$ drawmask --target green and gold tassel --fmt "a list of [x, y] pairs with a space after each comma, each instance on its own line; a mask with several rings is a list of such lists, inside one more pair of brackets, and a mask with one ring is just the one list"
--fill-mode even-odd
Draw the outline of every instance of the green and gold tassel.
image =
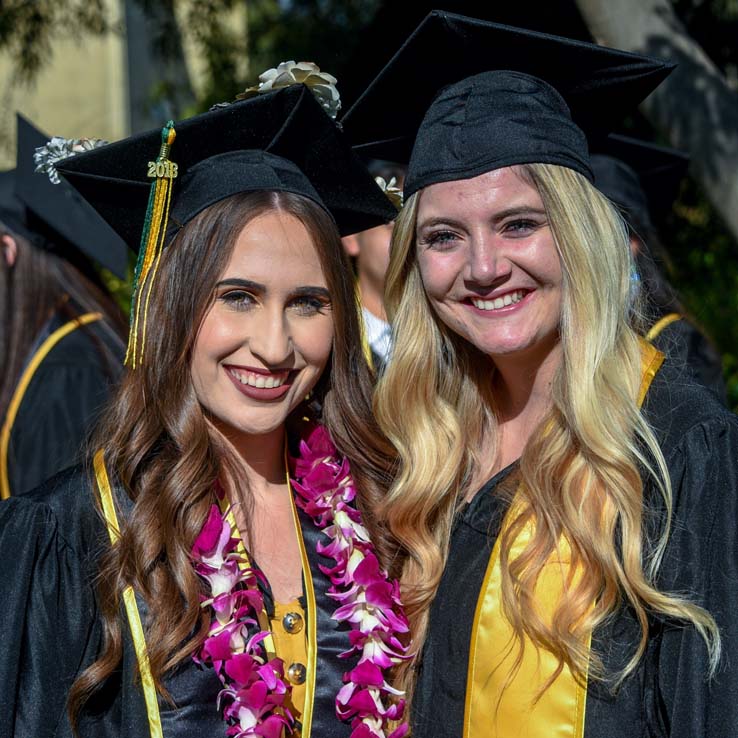
[[166, 235], [173, 184], [178, 172], [178, 165], [169, 159], [170, 148], [176, 137], [173, 120], [168, 122], [162, 130], [162, 143], [157, 160], [148, 162], [148, 176], [154, 179], [151, 188], [138, 257], [134, 275], [134, 287], [131, 310], [128, 346], [124, 363], [134, 369], [143, 363], [143, 352], [145, 343], [149, 301]]

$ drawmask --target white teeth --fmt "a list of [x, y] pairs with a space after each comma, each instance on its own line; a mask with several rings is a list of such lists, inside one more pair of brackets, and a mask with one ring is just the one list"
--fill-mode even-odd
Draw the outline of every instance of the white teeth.
[[473, 305], [479, 309], [489, 311], [497, 310], [510, 305], [518, 303], [525, 296], [525, 292], [522, 289], [506, 294], [502, 297], [495, 298], [494, 300], [484, 300], [471, 298]]
[[287, 375], [279, 377], [275, 376], [267, 376], [250, 372], [241, 372], [234, 369], [230, 369], [231, 374], [242, 384], [258, 388], [273, 388], [281, 386], [286, 381]]

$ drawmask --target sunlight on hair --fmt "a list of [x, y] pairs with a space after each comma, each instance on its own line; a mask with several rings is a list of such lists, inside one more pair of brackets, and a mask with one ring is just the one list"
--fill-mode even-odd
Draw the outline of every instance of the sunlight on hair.
[[[593, 679], [616, 684], [632, 673], [647, 647], [648, 615], [665, 616], [694, 626], [706, 642], [713, 672], [720, 657], [720, 640], [715, 621], [706, 611], [678, 595], [659, 591], [654, 584], [668, 538], [671, 515], [671, 487], [663, 455], [637, 404], [641, 375], [641, 343], [630, 322], [636, 309], [630, 295], [630, 257], [625, 226], [609, 202], [578, 173], [555, 165], [534, 164], [518, 167], [519, 175], [538, 189], [547, 212], [564, 273], [561, 333], [564, 361], [554, 380], [550, 411], [530, 437], [519, 464], [523, 507], [506, 528], [501, 542], [504, 610], [516, 634], [520, 651], [524, 634], [539, 648], [547, 649], [580, 680]], [[496, 436], [497, 423], [491, 391], [493, 369], [469, 343], [451, 334], [433, 313], [423, 289], [414, 249], [419, 193], [409, 199], [395, 224], [386, 289], [386, 308], [394, 329], [395, 351], [376, 392], [374, 407], [379, 424], [396, 449], [398, 472], [381, 512], [389, 528], [408, 554], [402, 576], [403, 593], [414, 636], [414, 651], [421, 654], [428, 624], [428, 614], [446, 562], [453, 517], [483, 459], [476, 458], [483, 439]], [[640, 641], [620, 674], [606, 674], [596, 653], [588, 651], [587, 636], [624, 604], [631, 609], [640, 627]], [[573, 564], [587, 572], [558, 604], [550, 625], [535, 615], [533, 593], [536, 580], [563, 534], [570, 544]], [[643, 538], [650, 501], [645, 500], [642, 473], [664, 500], [666, 523], [653, 540]], [[513, 560], [505, 554], [519, 532], [531, 519], [536, 526], [529, 545]], [[413, 664], [405, 664], [399, 678], [411, 697], [415, 678]], [[423, 378], [409, 384], [407, 377]]]

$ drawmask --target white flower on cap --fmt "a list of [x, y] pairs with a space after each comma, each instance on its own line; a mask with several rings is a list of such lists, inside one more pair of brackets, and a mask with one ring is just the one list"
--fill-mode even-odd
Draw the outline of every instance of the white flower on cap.
[[375, 181], [395, 207], [399, 212], [402, 208], [404, 203], [403, 190], [397, 186], [397, 182], [394, 176], [387, 182], [382, 176], [375, 176]]
[[258, 94], [264, 94], [280, 88], [286, 87], [296, 84], [305, 84], [315, 96], [331, 118], [335, 119], [337, 114], [341, 107], [340, 95], [336, 87], [337, 79], [326, 72], [321, 72], [319, 67], [311, 62], [303, 62], [287, 61], [279, 64], [277, 68], [272, 68], [259, 75], [260, 84], [248, 88], [238, 95], [237, 99], [246, 99]]
[[108, 141], [93, 138], [71, 139], [55, 136], [44, 146], [36, 148], [33, 156], [36, 167], [36, 172], [45, 173], [54, 184], [60, 184], [60, 179], [55, 166], [57, 162], [70, 157], [108, 144]]

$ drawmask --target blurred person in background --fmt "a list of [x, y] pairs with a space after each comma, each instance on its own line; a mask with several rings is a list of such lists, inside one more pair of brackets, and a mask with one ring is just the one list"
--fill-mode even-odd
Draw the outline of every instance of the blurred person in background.
[[[366, 352], [374, 370], [380, 374], [391, 353], [392, 343], [391, 328], [387, 321], [383, 301], [385, 276], [389, 260], [389, 250], [392, 233], [393, 223], [388, 223], [342, 238], [344, 249], [351, 259], [355, 270], [358, 295], [361, 302]], [[371, 159], [367, 163], [367, 168], [378, 183], [394, 200], [398, 207], [401, 205], [401, 192], [404, 181], [405, 168], [399, 164], [385, 160]]]
[[[108, 394], [121, 373], [126, 325], [123, 315], [103, 285], [93, 265], [93, 260], [124, 279], [127, 261], [126, 245], [83, 199], [66, 184], [53, 185], [45, 174], [36, 172], [35, 150], [46, 145], [49, 139], [18, 114], [17, 168], [0, 174], [0, 239], [2, 246], [0, 269], [0, 498], [24, 494], [60, 470], [78, 461], [88, 434]], [[64, 157], [74, 153], [63, 139], [54, 139]], [[93, 145], [89, 142], [76, 142], [77, 149]]]
[[721, 356], [691, 317], [665, 274], [668, 253], [659, 235], [657, 227], [672, 206], [688, 167], [688, 157], [680, 152], [620, 135], [612, 135], [594, 149], [591, 159], [596, 187], [618, 207], [628, 226], [630, 248], [635, 261], [634, 281], [640, 292], [641, 315], [635, 316], [637, 327], [658, 349], [667, 354], [676, 366], [682, 366], [693, 378], [713, 391], [723, 403], [727, 402], [726, 386], [723, 377]]

